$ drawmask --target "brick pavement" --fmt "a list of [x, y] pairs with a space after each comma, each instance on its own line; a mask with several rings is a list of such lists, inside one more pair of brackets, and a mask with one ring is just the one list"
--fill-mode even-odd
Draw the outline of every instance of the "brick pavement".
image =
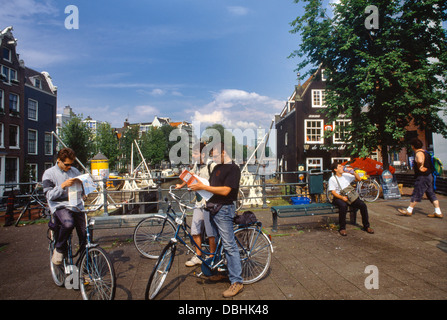
[[[396, 217], [396, 208], [408, 206], [409, 198], [405, 196], [402, 200], [386, 201], [382, 199], [368, 205], [371, 225], [376, 231], [373, 235], [367, 234], [357, 226], [347, 224], [348, 237], [341, 237], [336, 230], [329, 227], [331, 223], [337, 222], [336, 216], [325, 217], [306, 217], [279, 219], [279, 231], [272, 234], [274, 250], [270, 271], [264, 279], [254, 284], [245, 286], [244, 291], [232, 300], [339, 300], [344, 299], [379, 300], [447, 300], [447, 219], [430, 219], [425, 216], [433, 210], [428, 200], [420, 203], [412, 217]], [[52, 281], [49, 266], [49, 253], [47, 249], [46, 224], [17, 227], [0, 227], [0, 300], [81, 300], [79, 291], [69, 290], [55, 286]], [[95, 230], [95, 238], [111, 255], [117, 275], [116, 300], [143, 300], [147, 281], [155, 261], [141, 257], [133, 246], [131, 229]], [[158, 298], [165, 300], [222, 300], [221, 292], [229, 286], [226, 282], [212, 283], [196, 276], [200, 268], [186, 268], [183, 263], [190, 257], [180, 248], [174, 265]], [[376, 266], [378, 270], [379, 289], [369, 289], [365, 288], [365, 279], [371, 274], [365, 273], [365, 268], [371, 265]], [[263, 223], [267, 232], [271, 232], [272, 219], [269, 210], [255, 210], [256, 214]], [[447, 217], [447, 198], [439, 196], [442, 209]]]

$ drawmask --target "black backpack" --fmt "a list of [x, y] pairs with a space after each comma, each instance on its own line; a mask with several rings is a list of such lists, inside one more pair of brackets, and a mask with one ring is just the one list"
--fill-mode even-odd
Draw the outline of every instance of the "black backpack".
[[236, 215], [234, 219], [234, 223], [237, 224], [242, 225], [246, 225], [253, 224], [257, 222], [257, 219], [255, 215], [252, 211], [245, 211], [240, 215]]

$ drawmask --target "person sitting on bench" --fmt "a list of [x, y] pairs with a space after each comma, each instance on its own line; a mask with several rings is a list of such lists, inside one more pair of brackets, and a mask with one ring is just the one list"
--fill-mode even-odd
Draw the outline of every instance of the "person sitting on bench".
[[[346, 227], [346, 216], [348, 209], [348, 198], [342, 195], [341, 191], [350, 185], [355, 180], [360, 182], [361, 178], [353, 169], [349, 169], [338, 163], [333, 163], [331, 166], [331, 170], [333, 175], [328, 182], [328, 189], [334, 196], [332, 204], [339, 208], [339, 233], [343, 236], [347, 236]], [[371, 234], [375, 232], [370, 226], [368, 215], [368, 210], [366, 204], [358, 197], [354, 202], [350, 204], [351, 207], [359, 209], [361, 213], [362, 218], [363, 230]]]

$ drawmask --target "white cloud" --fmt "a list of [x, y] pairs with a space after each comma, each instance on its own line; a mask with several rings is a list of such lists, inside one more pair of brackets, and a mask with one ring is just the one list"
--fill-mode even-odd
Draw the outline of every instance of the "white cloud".
[[53, 1], [45, 0], [47, 1], [25, 0], [15, 0], [13, 1], [2, 1], [1, 5], [0, 16], [0, 21], [11, 20], [17, 23], [30, 17], [37, 14], [56, 15], [58, 14], [58, 10], [53, 3]]
[[277, 100], [254, 92], [249, 92], [237, 89], [224, 89], [213, 95], [213, 100], [205, 105], [194, 110], [192, 121], [196, 121], [207, 124], [221, 123], [227, 129], [238, 129], [256, 128], [260, 127], [268, 129], [272, 119], [276, 113], [280, 111], [284, 104], [284, 101]]
[[146, 105], [139, 105], [141, 106], [136, 106], [134, 109], [135, 112], [134, 115], [143, 117], [148, 116], [152, 117], [159, 113], [159, 110], [156, 108], [152, 106]]
[[239, 16], [244, 16], [248, 14], [249, 13], [249, 9], [245, 7], [239, 6], [231, 6], [227, 7], [228, 12], [232, 14], [232, 15]]

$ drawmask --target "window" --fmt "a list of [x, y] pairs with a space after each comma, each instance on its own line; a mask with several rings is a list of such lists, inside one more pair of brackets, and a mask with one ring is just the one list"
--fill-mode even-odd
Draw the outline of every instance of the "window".
[[306, 171], [313, 170], [317, 169], [315, 170], [323, 171], [323, 158], [306, 158]]
[[53, 155], [53, 138], [52, 133], [45, 132], [45, 155]]
[[4, 91], [2, 90], [0, 90], [0, 112], [4, 112]]
[[11, 93], [10, 92], [9, 99], [9, 108], [10, 112], [17, 113], [19, 113], [19, 96], [15, 94]]
[[4, 47], [3, 50], [3, 59], [8, 61], [11, 62], [11, 50], [7, 49], [9, 48]]
[[5, 183], [17, 183], [18, 181], [18, 158], [5, 158]]
[[4, 124], [2, 123], [0, 123], [0, 148], [3, 148], [4, 146]]
[[9, 82], [9, 68], [8, 68], [5, 66], [1, 66], [0, 71], [2, 80], [5, 82]]
[[38, 134], [36, 130], [29, 129], [28, 132], [28, 153], [31, 154], [36, 155], [38, 150], [37, 145], [37, 138]]
[[53, 163], [49, 162], [45, 162], [44, 165], [44, 171], [52, 167], [53, 165]]
[[285, 141], [284, 142], [286, 147], [288, 144], [288, 134], [286, 131], [285, 136]]
[[346, 128], [351, 122], [352, 121], [348, 120], [342, 119], [344, 120], [336, 120], [334, 123], [334, 128], [333, 143], [336, 144], [343, 144], [348, 142], [350, 138], [350, 133]]
[[335, 157], [331, 158], [331, 163], [342, 163], [348, 161], [352, 160], [351, 159], [350, 157]]
[[322, 108], [327, 107], [324, 105], [325, 101], [325, 90], [320, 89], [318, 90], [312, 90], [312, 107], [315, 108]]
[[325, 69], [322, 69], [321, 72], [321, 79], [322, 81], [326, 81], [327, 80], [325, 72]]
[[34, 100], [30, 99], [28, 99], [28, 119], [37, 121], [38, 119], [37, 114], [38, 116], [38, 102]]
[[4, 82], [10, 83], [11, 82], [18, 82], [17, 77], [17, 71], [13, 69], [9, 68], [5, 66], [1, 66], [1, 74]]
[[38, 169], [38, 165], [34, 163], [30, 163], [28, 164], [29, 168], [29, 176], [30, 182], [37, 181], [38, 181], [37, 177]]
[[305, 120], [305, 139], [304, 143], [313, 144], [322, 144], [324, 143], [323, 134], [323, 120]]
[[15, 125], [10, 125], [9, 128], [9, 147], [12, 148], [18, 149], [19, 147], [19, 127]]
[[34, 81], [35, 88], [36, 87], [42, 89], [42, 87], [41, 80], [39, 78], [35, 78]]

